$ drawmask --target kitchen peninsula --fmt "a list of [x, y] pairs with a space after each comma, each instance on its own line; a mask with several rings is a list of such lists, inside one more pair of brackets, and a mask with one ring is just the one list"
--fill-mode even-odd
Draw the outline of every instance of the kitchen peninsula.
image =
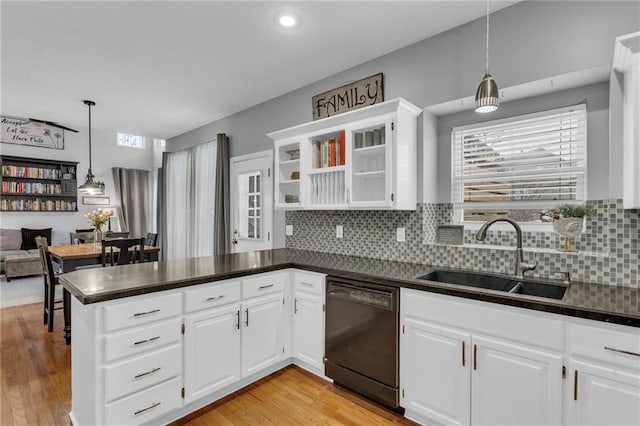
[[[562, 397], [545, 405], [549, 420], [589, 415], [581, 405], [591, 395], [585, 392], [578, 401], [573, 399], [566, 377], [578, 377], [581, 355], [636, 371], [627, 381], [633, 386], [639, 374], [635, 357], [607, 350], [604, 355], [591, 353], [605, 346], [637, 351], [640, 322], [640, 291], [630, 288], [572, 282], [561, 301], [421, 280], [414, 278], [433, 270], [430, 266], [289, 249], [277, 249], [229, 255], [137, 264], [111, 268], [76, 271], [62, 276], [61, 283], [72, 295], [72, 420], [75, 425], [94, 424], [130, 424], [167, 422], [181, 417], [293, 362], [320, 376], [324, 376], [322, 361], [324, 350], [324, 275], [401, 287], [401, 330], [410, 329], [400, 337], [401, 368], [400, 385], [412, 390], [411, 371], [415, 364], [411, 330], [416, 328], [415, 310], [422, 303], [456, 304], [467, 306], [469, 323], [473, 323], [474, 312], [495, 318], [494, 330], [472, 330], [543, 348], [552, 355], [549, 372], [555, 392], [537, 387], [533, 390]], [[422, 411], [419, 394], [407, 392], [400, 402], [409, 418], [426, 423], [433, 417]], [[307, 322], [298, 322], [298, 289], [316, 303]], [[463, 358], [471, 359], [470, 346], [462, 344]], [[202, 339], [208, 334], [220, 332], [221, 340]], [[555, 376], [556, 367], [565, 371], [565, 380]], [[548, 342], [538, 341], [545, 332], [555, 340]], [[457, 321], [455, 328], [476, 327]], [[215, 370], [207, 373], [198, 370], [198, 366]], [[625, 416], [625, 406], [614, 405]]]

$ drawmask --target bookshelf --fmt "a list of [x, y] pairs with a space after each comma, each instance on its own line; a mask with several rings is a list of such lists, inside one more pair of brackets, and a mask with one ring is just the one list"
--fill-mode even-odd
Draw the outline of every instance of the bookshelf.
[[303, 124], [268, 134], [274, 141], [276, 170], [275, 209], [339, 210], [344, 209], [385, 209], [412, 210], [416, 208], [417, 185], [417, 117], [422, 110], [403, 99], [396, 99], [353, 111]]
[[7, 212], [77, 212], [77, 162], [71, 162], [1, 155], [0, 160], [0, 211]]

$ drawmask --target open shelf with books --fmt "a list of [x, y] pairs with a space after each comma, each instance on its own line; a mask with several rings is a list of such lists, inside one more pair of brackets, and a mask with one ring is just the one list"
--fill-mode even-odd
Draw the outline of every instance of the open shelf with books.
[[2, 155], [0, 159], [0, 211], [58, 212], [77, 211], [77, 182], [76, 178], [77, 162], [69, 162], [9, 156]]
[[[416, 172], [417, 160], [416, 156], [417, 116], [422, 112], [419, 108], [402, 99], [397, 99], [293, 127], [268, 134], [274, 141], [278, 173], [276, 179], [279, 194], [276, 199], [276, 209], [415, 209], [417, 192]], [[299, 173], [299, 185], [294, 188], [300, 190], [294, 203], [286, 202], [284, 196], [293, 193], [292, 178], [287, 175], [294, 167]], [[299, 156], [299, 163], [289, 165], [293, 159], [283, 154], [295, 148]]]

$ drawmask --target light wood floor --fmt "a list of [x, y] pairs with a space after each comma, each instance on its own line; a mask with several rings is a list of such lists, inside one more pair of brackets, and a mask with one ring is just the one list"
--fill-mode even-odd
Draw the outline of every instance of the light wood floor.
[[[71, 399], [70, 348], [65, 345], [62, 335], [62, 312], [57, 310], [54, 333], [48, 333], [42, 322], [42, 304], [33, 304], [0, 309], [0, 422], [1, 426], [18, 425], [67, 425]], [[296, 367], [289, 367], [274, 374], [200, 410], [176, 422], [175, 425], [284, 425], [321, 424], [350, 425], [415, 424], [399, 416]]]

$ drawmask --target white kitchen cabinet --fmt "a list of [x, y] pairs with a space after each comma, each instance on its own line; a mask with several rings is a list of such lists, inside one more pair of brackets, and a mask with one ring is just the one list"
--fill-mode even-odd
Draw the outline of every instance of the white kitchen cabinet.
[[[623, 205], [625, 209], [633, 209], [640, 208], [640, 122], [638, 118], [640, 114], [640, 31], [616, 38], [613, 62], [613, 69], [622, 74], [622, 133], [623, 145], [621, 162], [622, 170]], [[612, 78], [612, 84], [615, 84], [616, 79]]]
[[284, 296], [282, 292], [277, 293], [251, 299], [242, 303], [243, 322], [242, 339], [242, 377], [249, 376], [284, 359], [283, 318], [283, 305]]
[[569, 353], [568, 374], [569, 384], [565, 398], [568, 424], [575, 425], [640, 425], [640, 333], [634, 328], [585, 321], [577, 324], [570, 323], [567, 328]]
[[[401, 289], [401, 314], [403, 331], [401, 335], [401, 372], [402, 404], [408, 417], [424, 424], [458, 425], [537, 424], [560, 424], [562, 419], [562, 322], [542, 319], [511, 310], [502, 310], [489, 304], [411, 290]], [[546, 327], [547, 336], [540, 333], [540, 327]]]
[[417, 117], [422, 110], [402, 98], [389, 101], [268, 134], [274, 140], [276, 168], [276, 186], [275, 205], [277, 209], [396, 209], [412, 210], [416, 208], [417, 185]]
[[420, 415], [418, 419], [426, 424], [441, 425], [468, 425], [470, 421], [470, 394], [471, 376], [469, 368], [470, 359], [469, 352], [471, 338], [469, 334], [443, 327], [435, 326], [414, 318], [405, 318], [403, 322], [401, 372], [403, 379], [402, 388], [403, 408]]
[[241, 379], [241, 344], [240, 315], [240, 302], [227, 305], [207, 310], [201, 313], [185, 316], [184, 357], [185, 361], [184, 372], [185, 403], [189, 403], [201, 397], [220, 389]]
[[294, 297], [292, 331], [292, 355], [296, 364], [320, 376], [324, 376], [324, 338], [325, 324], [324, 320], [325, 290], [325, 275], [297, 271], [293, 273], [294, 291]]
[[625, 425], [640, 425], [640, 374], [636, 371], [628, 371], [610, 366], [602, 363], [584, 362], [573, 360], [569, 362], [571, 386], [570, 395], [568, 399], [569, 410], [568, 423], [574, 425], [600, 425], [604, 426]]
[[545, 425], [560, 424], [562, 417], [562, 355], [515, 343], [502, 341], [497, 339], [474, 336], [472, 340], [473, 347], [471, 389], [471, 425]]

